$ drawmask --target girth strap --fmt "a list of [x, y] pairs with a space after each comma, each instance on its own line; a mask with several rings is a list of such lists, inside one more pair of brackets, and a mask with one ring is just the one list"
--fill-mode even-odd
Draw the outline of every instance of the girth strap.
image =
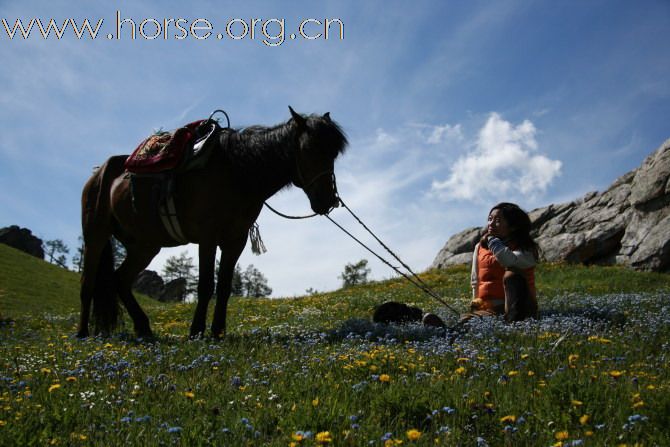
[[159, 206], [159, 214], [165, 228], [171, 238], [180, 243], [184, 244], [188, 242], [182, 231], [178, 218], [175, 204], [173, 194], [169, 193], [165, 201], [162, 202]]

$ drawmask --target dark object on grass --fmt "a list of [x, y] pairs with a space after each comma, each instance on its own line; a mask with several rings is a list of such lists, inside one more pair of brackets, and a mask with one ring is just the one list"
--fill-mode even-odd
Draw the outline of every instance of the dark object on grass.
[[377, 323], [401, 323], [420, 322], [422, 319], [423, 311], [417, 307], [411, 307], [399, 302], [389, 301], [391, 302], [386, 302], [376, 307], [373, 316], [373, 321]]
[[428, 313], [423, 316], [422, 321], [425, 326], [429, 326], [439, 328], [444, 328], [447, 326], [446, 325], [442, 319], [435, 314], [431, 313]]

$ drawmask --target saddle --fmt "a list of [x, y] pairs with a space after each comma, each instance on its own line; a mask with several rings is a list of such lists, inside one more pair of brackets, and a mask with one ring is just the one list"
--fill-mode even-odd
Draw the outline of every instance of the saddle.
[[195, 121], [171, 132], [158, 131], [141, 142], [125, 162], [124, 166], [127, 172], [135, 174], [156, 174], [178, 170], [189, 170], [203, 165], [209, 157], [212, 142], [222, 129], [216, 121], [211, 119]]
[[222, 132], [226, 132], [226, 142], [232, 131], [229, 126], [225, 129], [221, 128], [217, 121], [212, 119], [213, 113], [209, 119], [195, 121], [171, 132], [161, 131], [155, 133], [142, 141], [124, 163], [126, 175], [130, 180], [132, 205], [135, 210], [134, 186], [137, 177], [154, 179], [154, 206], [165, 228], [172, 239], [180, 243], [186, 243], [187, 239], [184, 234], [179, 223], [174, 198], [175, 183], [179, 173], [204, 167], [208, 161], [216, 140]]

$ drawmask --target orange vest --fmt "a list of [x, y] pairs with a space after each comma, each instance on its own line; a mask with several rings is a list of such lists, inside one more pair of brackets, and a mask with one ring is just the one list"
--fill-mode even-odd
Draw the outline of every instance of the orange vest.
[[[480, 245], [477, 254], [477, 298], [484, 301], [497, 300], [504, 300], [505, 296], [503, 281], [505, 269], [496, 259], [492, 252]], [[535, 300], [536, 293], [535, 282], [534, 267], [523, 270], [523, 273], [527, 280], [529, 289], [531, 295], [531, 299]]]

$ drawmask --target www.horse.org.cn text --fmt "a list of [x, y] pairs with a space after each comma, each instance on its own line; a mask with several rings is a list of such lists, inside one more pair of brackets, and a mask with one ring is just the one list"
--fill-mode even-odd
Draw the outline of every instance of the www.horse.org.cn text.
[[26, 40], [31, 38], [60, 40], [69, 37], [74, 37], [79, 40], [94, 40], [98, 39], [117, 40], [184, 40], [188, 39], [203, 40], [211, 39], [240, 41], [244, 40], [259, 41], [265, 45], [272, 47], [281, 45], [287, 40], [344, 40], [344, 23], [339, 18], [326, 18], [322, 19], [308, 18], [299, 21], [294, 32], [288, 33], [286, 19], [272, 18], [268, 19], [254, 18], [245, 19], [235, 18], [221, 21], [222, 26], [218, 27], [215, 23], [206, 18], [187, 19], [183, 18], [165, 18], [161, 19], [149, 18], [137, 19], [123, 16], [117, 9], [113, 29], [110, 33], [104, 19], [86, 19], [78, 21], [72, 18], [60, 19], [43, 19], [39, 18], [23, 19], [17, 18], [13, 22], [5, 17], [1, 19], [3, 29], [0, 32], [0, 39], [6, 37], [10, 40]]

